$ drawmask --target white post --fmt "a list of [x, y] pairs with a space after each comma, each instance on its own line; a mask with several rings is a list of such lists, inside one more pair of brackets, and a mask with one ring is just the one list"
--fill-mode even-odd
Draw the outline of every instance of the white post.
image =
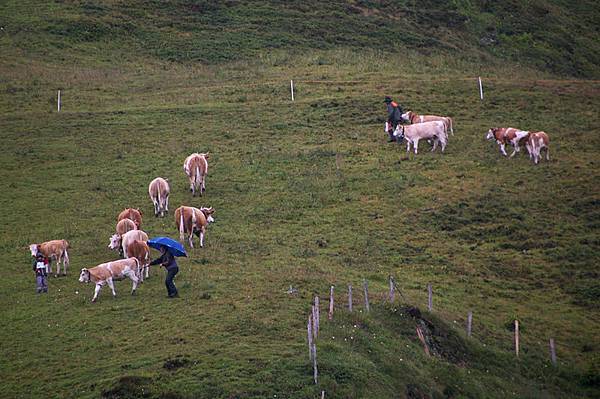
[[516, 320], [514, 322], [514, 330], [515, 336], [514, 334], [515, 344], [515, 351], [517, 358], [519, 355], [519, 322], [520, 321]]
[[478, 79], [479, 86], [480, 98], [483, 102], [483, 96], [482, 81], [480, 76]]
[[293, 80], [290, 81], [291, 97], [292, 101], [294, 101], [294, 89]]
[[395, 298], [394, 285], [394, 280], [392, 276], [389, 276], [389, 298], [391, 303], [393, 303]]
[[555, 343], [553, 338], [550, 338], [549, 343], [550, 347], [550, 351], [551, 359], [553, 365], [556, 365], [557, 362], [555, 348]]
[[60, 112], [61, 106], [61, 92], [62, 91], [58, 90], [57, 103], [57, 112]]
[[334, 309], [334, 288], [333, 284], [330, 288], [330, 299], [329, 308], [328, 319], [332, 321]]
[[308, 340], [309, 356], [309, 360], [313, 360], [312, 359], [313, 332], [312, 330], [313, 328], [313, 323], [312, 314], [308, 316], [307, 330]]
[[428, 284], [428, 310], [431, 311], [432, 311], [432, 288], [431, 284]]
[[348, 304], [349, 312], [352, 312], [352, 301], [353, 303], [352, 294], [352, 285], [348, 285]]
[[364, 297], [366, 313], [370, 311], [370, 309], [368, 294], [368, 283], [366, 279], [365, 279], [363, 283], [364, 293]]

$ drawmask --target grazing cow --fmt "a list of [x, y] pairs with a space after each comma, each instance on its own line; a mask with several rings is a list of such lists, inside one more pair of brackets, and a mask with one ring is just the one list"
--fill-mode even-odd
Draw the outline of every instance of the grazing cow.
[[402, 119], [413, 124], [426, 122], [433, 121], [441, 121], [445, 123], [446, 129], [450, 128], [450, 132], [454, 135], [453, 128], [453, 121], [451, 117], [438, 116], [432, 115], [419, 115], [411, 111], [402, 114]]
[[190, 181], [190, 192], [191, 190], [194, 197], [199, 190], [200, 197], [206, 189], [205, 186], [206, 175], [208, 174], [208, 164], [207, 160], [209, 157], [209, 153], [193, 153], [186, 158], [183, 168]]
[[[139, 240], [134, 240], [128, 244], [127, 251], [128, 256], [138, 259], [140, 265], [139, 276], [140, 282], [144, 282], [144, 279], [149, 277], [150, 250], [148, 245], [145, 241]], [[145, 278], [144, 276], [144, 269], [145, 271]]]
[[136, 228], [139, 229], [141, 228], [142, 220], [142, 213], [139, 209], [129, 208], [124, 209], [119, 215], [117, 219], [117, 222], [123, 219], [127, 218], [132, 220], [136, 224]]
[[91, 302], [96, 302], [97, 298], [102, 287], [106, 284], [108, 284], [112, 291], [114, 298], [116, 294], [113, 280], [121, 280], [127, 277], [131, 279], [133, 283], [132, 288], [132, 295], [134, 295], [138, 284], [137, 272], [140, 267], [139, 261], [133, 257], [131, 258], [118, 260], [101, 264], [95, 267], [89, 269], [85, 268], [81, 269], [79, 281], [83, 283], [87, 283], [91, 282], [95, 283], [95, 292]]
[[441, 144], [441, 151], [444, 152], [447, 142], [447, 135], [444, 122], [440, 121], [433, 121], [429, 122], [425, 122], [412, 125], [398, 125], [393, 135], [397, 138], [398, 143], [401, 143], [403, 138], [405, 138], [407, 142], [407, 152], [409, 152], [411, 144], [413, 145], [415, 154], [418, 154], [418, 142], [423, 139], [429, 140], [433, 140], [433, 146], [432, 151], [436, 150], [439, 141]]
[[114, 250], [118, 249], [124, 258], [129, 258], [127, 249], [130, 243], [131, 243], [135, 240], [148, 241], [148, 237], [146, 233], [140, 230], [132, 230], [127, 232], [121, 236], [115, 234], [111, 236], [110, 243], [108, 246], [110, 249]]
[[539, 132], [530, 132], [526, 146], [528, 151], [531, 159], [533, 160], [536, 165], [539, 162], [541, 150], [544, 148], [546, 149], [546, 160], [549, 161], [549, 137], [545, 132], [541, 131]]
[[163, 217], [165, 212], [168, 213], [168, 203], [170, 188], [168, 183], [168, 179], [164, 179], [160, 177], [157, 177], [150, 183], [149, 188], [149, 194], [154, 206], [155, 217], [159, 215]]
[[67, 269], [70, 263], [69, 256], [67, 251], [70, 247], [69, 243], [65, 240], [53, 240], [39, 244], [31, 244], [29, 247], [32, 257], [36, 257], [40, 253], [50, 260], [49, 267], [49, 272], [52, 273], [51, 261], [56, 259], [56, 264], [57, 270], [55, 276], [60, 275], [60, 262], [62, 261], [64, 270], [63, 275], [67, 275]]
[[193, 235], [196, 234], [199, 238], [201, 247], [203, 247], [204, 241], [204, 237], [208, 223], [214, 222], [212, 215], [214, 211], [213, 207], [200, 209], [192, 207], [182, 206], [175, 210], [175, 221], [180, 234], [180, 241], [184, 241], [186, 232], [188, 235], [188, 241], [191, 248], [193, 248]]
[[486, 139], [491, 140], [495, 140], [499, 144], [501, 153], [505, 156], [508, 156], [506, 152], [505, 147], [507, 144], [511, 144], [514, 148], [513, 153], [509, 156], [512, 157], [521, 150], [519, 144], [525, 142], [530, 132], [521, 130], [514, 128], [490, 128], [486, 135]]
[[122, 219], [117, 223], [116, 228], [116, 235], [117, 233], [120, 237], [121, 236], [127, 232], [133, 230], [137, 230], [137, 228], [135, 222], [130, 219], [126, 218]]

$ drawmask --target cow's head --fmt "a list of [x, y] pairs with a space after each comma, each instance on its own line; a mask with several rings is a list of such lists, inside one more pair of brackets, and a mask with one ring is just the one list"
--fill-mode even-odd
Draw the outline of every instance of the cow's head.
[[139, 209], [136, 208], [135, 210], [138, 212], [139, 212], [140, 216], [144, 215], [143, 214], [143, 212]]
[[110, 244], [107, 246], [111, 249], [114, 250], [119, 248], [121, 244], [121, 236], [117, 234], [113, 234], [110, 239]]
[[87, 283], [90, 282], [91, 278], [90, 277], [90, 273], [88, 269], [86, 268], [82, 268], [80, 274], [79, 281], [83, 283]]
[[398, 124], [393, 134], [394, 137], [396, 137], [396, 141], [399, 143], [401, 143], [404, 138], [404, 126]]
[[411, 120], [413, 113], [412, 111], [407, 111], [401, 115], [402, 119], [406, 122], [411, 122]]
[[200, 153], [199, 155], [205, 158], [205, 159], [209, 159], [209, 152], [205, 153]]
[[486, 138], [487, 140], [491, 140], [495, 139], [495, 132], [500, 128], [490, 128], [487, 133]]
[[31, 252], [31, 256], [33, 257], [37, 256], [38, 250], [38, 245], [36, 244], [31, 244], [29, 247], [29, 248]]
[[207, 207], [203, 207], [199, 210], [201, 210], [205, 216], [207, 220], [207, 222], [211, 223], [215, 221], [216, 220], [212, 217], [212, 213], [213, 215], [215, 211], [213, 207], [205, 208]]

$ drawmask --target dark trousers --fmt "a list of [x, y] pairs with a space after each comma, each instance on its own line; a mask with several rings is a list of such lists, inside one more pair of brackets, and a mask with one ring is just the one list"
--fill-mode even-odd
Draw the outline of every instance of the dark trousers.
[[37, 285], [36, 292], [38, 293], [45, 292], [47, 293], [48, 291], [47, 276], [42, 274], [36, 274], [36, 281]]
[[167, 287], [168, 296], [172, 297], [178, 294], [178, 292], [173, 281], [173, 280], [175, 276], [179, 271], [179, 267], [175, 266], [168, 269], [167, 270], [167, 275], [165, 281], [166, 289]]

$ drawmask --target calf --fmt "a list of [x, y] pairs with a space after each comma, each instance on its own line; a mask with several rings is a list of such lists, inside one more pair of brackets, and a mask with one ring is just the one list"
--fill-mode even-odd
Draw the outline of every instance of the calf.
[[125, 218], [126, 219], [122, 219], [117, 223], [116, 228], [116, 234], [120, 236], [121, 236], [127, 232], [132, 230], [136, 230], [137, 229], [136, 225], [131, 219]]
[[132, 220], [135, 224], [137, 229], [141, 229], [142, 219], [142, 212], [138, 209], [131, 208], [127, 208], [124, 210], [118, 215], [117, 222], [123, 219], [127, 218]]
[[110, 243], [108, 247], [113, 250], [119, 250], [120, 254], [124, 256], [124, 258], [129, 258], [128, 254], [127, 249], [130, 243], [131, 243], [135, 240], [148, 241], [148, 237], [146, 233], [140, 230], [131, 230], [122, 235], [115, 234], [111, 236]]
[[193, 153], [186, 158], [183, 168], [190, 182], [190, 189], [194, 197], [199, 190], [200, 197], [206, 189], [205, 186], [206, 175], [208, 174], [208, 164], [207, 160], [209, 157], [209, 153]]
[[155, 216], [159, 216], [163, 217], [165, 212], [168, 213], [168, 203], [170, 188], [167, 180], [160, 177], [157, 177], [150, 183], [148, 191], [151, 199], [153, 203], [154, 207]]
[[539, 132], [530, 132], [526, 146], [528, 151], [531, 159], [533, 160], [536, 165], [539, 162], [541, 150], [545, 148], [546, 150], [546, 160], [549, 161], [549, 137], [545, 132], [541, 131]]
[[[127, 251], [128, 256], [138, 259], [140, 266], [139, 274], [140, 282], [144, 282], [144, 279], [149, 277], [150, 250], [148, 245], [146, 241], [138, 240], [134, 240], [128, 244]], [[144, 276], [144, 269], [145, 271], [145, 278]]]
[[52, 273], [51, 261], [56, 259], [57, 270], [55, 276], [60, 275], [60, 262], [62, 261], [64, 270], [62, 274], [66, 276], [68, 267], [70, 262], [68, 252], [70, 246], [67, 240], [52, 240], [39, 244], [31, 244], [29, 247], [32, 257], [36, 257], [39, 252], [50, 260], [49, 267], [49, 272]]
[[433, 146], [432, 151], [436, 151], [435, 150], [439, 141], [441, 144], [441, 151], [444, 152], [447, 142], [447, 135], [444, 122], [440, 121], [433, 121], [429, 122], [425, 122], [412, 125], [398, 125], [393, 135], [396, 137], [399, 144], [401, 143], [403, 138], [405, 138], [407, 142], [407, 152], [409, 152], [411, 144], [413, 145], [415, 154], [418, 154], [418, 142], [423, 139], [429, 140], [433, 140]]
[[452, 135], [454, 135], [453, 130], [453, 121], [451, 117], [438, 116], [432, 115], [419, 115], [411, 111], [402, 114], [402, 119], [413, 124], [426, 122], [433, 121], [442, 121], [445, 125], [447, 130], [449, 128]]
[[491, 140], [495, 140], [499, 144], [501, 153], [505, 156], [508, 156], [505, 150], [505, 146], [508, 144], [512, 145], [514, 149], [510, 157], [513, 157], [516, 153], [520, 151], [520, 142], [525, 142], [530, 132], [521, 130], [514, 128], [490, 128], [486, 135], [486, 139]]
[[135, 258], [131, 258], [118, 260], [101, 264], [95, 267], [88, 269], [84, 267], [81, 271], [79, 281], [83, 283], [87, 283], [91, 282], [95, 283], [95, 292], [91, 302], [96, 302], [101, 288], [106, 284], [108, 284], [112, 291], [114, 298], [116, 295], [113, 280], [121, 280], [127, 277], [132, 280], [132, 295], [134, 295], [138, 284], [137, 272], [140, 267], [139, 261]]
[[175, 221], [180, 234], [180, 240], [183, 242], [185, 238], [185, 234], [188, 233], [188, 241], [191, 248], [193, 248], [193, 235], [196, 234], [199, 238], [201, 247], [203, 247], [204, 237], [208, 223], [214, 222], [212, 215], [214, 211], [213, 207], [197, 209], [193, 207], [181, 206], [175, 210]]

